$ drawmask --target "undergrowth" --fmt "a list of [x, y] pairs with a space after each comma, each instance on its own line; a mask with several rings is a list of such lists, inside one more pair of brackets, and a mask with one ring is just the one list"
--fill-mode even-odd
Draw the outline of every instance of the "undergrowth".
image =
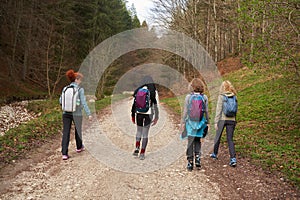
[[[39, 114], [39, 117], [22, 124], [15, 128], [9, 130], [3, 135], [5, 136], [0, 136], [0, 160], [1, 164], [9, 163], [14, 160], [24, 156], [26, 152], [35, 147], [39, 146], [45, 142], [53, 137], [60, 135], [62, 130], [62, 112], [57, 98], [53, 100], [33, 101], [29, 102], [27, 109], [31, 111]], [[95, 102], [95, 106], [98, 111], [110, 104], [110, 98], [105, 98], [101, 100]], [[91, 111], [95, 110], [94, 105], [90, 105]]]

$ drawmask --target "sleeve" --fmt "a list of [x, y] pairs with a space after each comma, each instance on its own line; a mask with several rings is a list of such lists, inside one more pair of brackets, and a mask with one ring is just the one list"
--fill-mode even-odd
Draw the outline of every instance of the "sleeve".
[[80, 88], [79, 91], [79, 96], [81, 104], [83, 107], [85, 111], [85, 112], [89, 117], [91, 114], [91, 113], [86, 101], [86, 98], [84, 94], [84, 88]]
[[184, 123], [187, 117], [187, 112], [188, 108], [186, 107], [188, 107], [188, 103], [190, 96], [191, 95], [187, 95], [185, 98], [183, 109], [183, 113], [181, 121], [181, 123]]
[[131, 111], [131, 117], [135, 117], [136, 110], [135, 101], [135, 95], [133, 95], [133, 101]]
[[156, 105], [155, 104], [157, 105], [158, 103], [156, 97], [157, 90], [155, 90], [149, 89], [150, 93], [151, 104], [154, 105], [152, 104]]
[[63, 90], [62, 89], [61, 94], [59, 100], [60, 105], [62, 105], [62, 96], [65, 89], [64, 87]]
[[157, 90], [155, 90], [154, 95], [153, 105], [154, 113], [154, 117], [155, 119], [159, 119], [159, 115], [158, 102], [158, 94]]
[[222, 114], [223, 100], [223, 99], [222, 95], [219, 95], [218, 98], [216, 109], [215, 122], [213, 123], [217, 124], [221, 118]]
[[208, 98], [205, 94], [204, 99], [205, 97], [205, 114], [207, 122], [208, 125], [210, 122], [209, 118], [210, 120], [209, 115], [209, 105]]

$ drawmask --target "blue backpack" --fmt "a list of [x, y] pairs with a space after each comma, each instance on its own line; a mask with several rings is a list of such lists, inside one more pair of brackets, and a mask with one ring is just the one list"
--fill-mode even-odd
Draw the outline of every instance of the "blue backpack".
[[189, 100], [188, 109], [188, 116], [191, 121], [201, 121], [204, 115], [205, 109], [205, 101], [203, 95], [199, 94], [191, 94], [191, 96]]
[[224, 96], [223, 101], [223, 111], [225, 115], [225, 116], [229, 117], [233, 117], [236, 116], [237, 111], [238, 109], [238, 105], [237, 101], [236, 96], [231, 96], [229, 97], [225, 95], [222, 96]]
[[150, 91], [146, 88], [139, 88], [135, 96], [135, 103], [136, 109], [139, 113], [140, 112], [144, 113], [148, 111], [150, 107]]

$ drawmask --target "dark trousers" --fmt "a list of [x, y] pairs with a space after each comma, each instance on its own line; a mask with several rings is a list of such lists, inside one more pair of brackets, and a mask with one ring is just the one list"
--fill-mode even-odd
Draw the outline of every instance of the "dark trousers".
[[235, 158], [236, 156], [235, 148], [233, 140], [233, 137], [236, 124], [236, 121], [228, 120], [220, 120], [218, 124], [218, 129], [216, 133], [214, 148], [214, 152], [217, 156], [223, 130], [226, 126], [226, 131], [228, 146], [229, 148], [230, 158]]
[[194, 157], [194, 155], [199, 155], [200, 157], [201, 145], [201, 138], [199, 137], [188, 136], [188, 141], [186, 154], [187, 156], [187, 160], [192, 161], [193, 161]]
[[76, 148], [78, 149], [82, 148], [82, 116], [76, 116], [72, 114], [63, 114], [63, 127], [62, 146], [62, 155], [68, 155], [68, 149], [70, 138], [70, 134], [72, 122], [74, 122], [75, 126], [75, 132]]
[[139, 144], [141, 140], [141, 138], [143, 139], [142, 144], [142, 149], [145, 150], [147, 146], [148, 140], [148, 135], [150, 127], [150, 126], [152, 119], [152, 115], [144, 114], [137, 114], [136, 117], [137, 128], [136, 139], [137, 144]]

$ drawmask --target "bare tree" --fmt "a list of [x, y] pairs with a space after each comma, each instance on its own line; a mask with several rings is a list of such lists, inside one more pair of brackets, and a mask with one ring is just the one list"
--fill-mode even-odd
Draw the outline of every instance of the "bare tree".
[[12, 55], [11, 61], [9, 73], [9, 77], [12, 77], [14, 73], [14, 71], [16, 67], [15, 65], [16, 61], [16, 52], [18, 39], [20, 32], [20, 27], [22, 15], [23, 9], [23, 0], [20, 0], [15, 2], [15, 8], [18, 12], [17, 11], [15, 20], [14, 29], [14, 34], [13, 43], [12, 52], [11, 57]]

